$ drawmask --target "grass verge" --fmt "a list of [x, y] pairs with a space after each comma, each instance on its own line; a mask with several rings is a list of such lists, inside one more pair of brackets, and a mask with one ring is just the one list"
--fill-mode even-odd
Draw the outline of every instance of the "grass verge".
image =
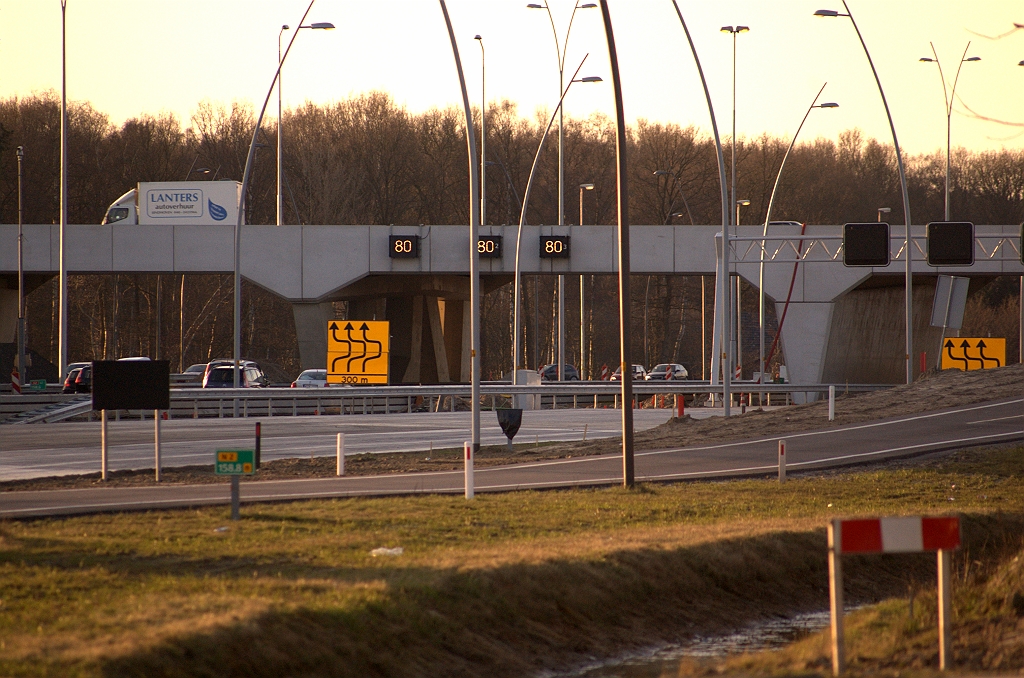
[[[963, 453], [928, 467], [797, 478], [783, 485], [764, 480], [495, 495], [481, 495], [471, 502], [451, 497], [354, 499], [243, 506], [243, 521], [231, 524], [224, 508], [0, 522], [0, 675], [157, 676], [405, 675], [522, 676], [646, 645], [732, 629], [756, 619], [822, 608], [827, 604], [824, 523], [830, 516], [965, 513], [968, 562], [990, 562], [1018, 542], [1024, 523], [1024, 449], [1017, 447]], [[932, 555], [849, 559], [848, 599], [871, 603], [934, 578]], [[403, 548], [401, 556], [372, 556], [377, 547]]]

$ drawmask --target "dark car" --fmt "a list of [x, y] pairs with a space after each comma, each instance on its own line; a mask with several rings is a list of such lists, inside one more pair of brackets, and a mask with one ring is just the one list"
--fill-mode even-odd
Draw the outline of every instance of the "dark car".
[[80, 372], [84, 368], [78, 367], [70, 369], [63, 383], [62, 393], [67, 394], [72, 394], [76, 393], [75, 389], [76, 385], [76, 380]]
[[[206, 375], [203, 381], [203, 388], [234, 388], [234, 367], [231, 365], [214, 367]], [[245, 388], [265, 387], [268, 383], [267, 379], [259, 368], [251, 365], [241, 365], [239, 371], [239, 386]]]
[[80, 370], [75, 380], [75, 393], [91, 393], [91, 364], [80, 369]]
[[[647, 373], [646, 369], [642, 365], [636, 364], [632, 364], [633, 381], [646, 379]], [[621, 368], [617, 368], [610, 378], [611, 381], [621, 381]]]
[[[556, 364], [549, 364], [537, 371], [540, 373], [542, 381], [557, 381], [558, 368]], [[580, 381], [580, 376], [578, 371], [575, 366], [568, 364], [563, 364], [563, 381]]]

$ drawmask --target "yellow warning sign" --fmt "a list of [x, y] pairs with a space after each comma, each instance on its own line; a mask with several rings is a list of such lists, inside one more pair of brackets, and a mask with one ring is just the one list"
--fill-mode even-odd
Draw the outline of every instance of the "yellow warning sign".
[[341, 321], [335, 320], [328, 323], [327, 350], [327, 381], [331, 384], [388, 384], [389, 350], [389, 321]]
[[943, 345], [941, 364], [941, 369], [958, 369], [966, 371], [1000, 367], [1006, 365], [1006, 338], [957, 338], [947, 338]]

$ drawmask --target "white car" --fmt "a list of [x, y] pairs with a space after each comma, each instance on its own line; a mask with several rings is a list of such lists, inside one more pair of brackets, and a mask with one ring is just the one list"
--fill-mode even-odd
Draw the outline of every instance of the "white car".
[[688, 372], [684, 366], [680, 364], [658, 364], [647, 374], [646, 379], [651, 381], [664, 380], [684, 380], [688, 378]]
[[326, 369], [309, 369], [304, 371], [291, 383], [291, 387], [295, 388], [308, 387], [326, 387], [328, 386]]

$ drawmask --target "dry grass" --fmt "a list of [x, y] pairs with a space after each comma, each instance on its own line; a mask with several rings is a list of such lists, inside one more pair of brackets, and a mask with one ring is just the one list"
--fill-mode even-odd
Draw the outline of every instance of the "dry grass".
[[[478, 496], [473, 502], [451, 497], [357, 499], [243, 507], [243, 521], [230, 525], [222, 508], [0, 523], [0, 675], [152, 676], [411, 675], [520, 676], [652, 643], [727, 630], [759, 618], [821, 608], [826, 602], [823, 522], [832, 515], [963, 511], [974, 515], [967, 530], [974, 556], [981, 560], [1022, 530], [1022, 519], [997, 515], [1002, 511], [1024, 517], [1022, 448], [970, 452], [943, 466], [799, 478], [784, 485], [761, 480], [610, 489]], [[848, 566], [851, 600], [870, 601], [904, 591], [908, 581], [926, 581], [934, 565], [930, 558], [908, 556], [857, 561]], [[374, 558], [372, 548], [403, 546], [401, 557]]]

